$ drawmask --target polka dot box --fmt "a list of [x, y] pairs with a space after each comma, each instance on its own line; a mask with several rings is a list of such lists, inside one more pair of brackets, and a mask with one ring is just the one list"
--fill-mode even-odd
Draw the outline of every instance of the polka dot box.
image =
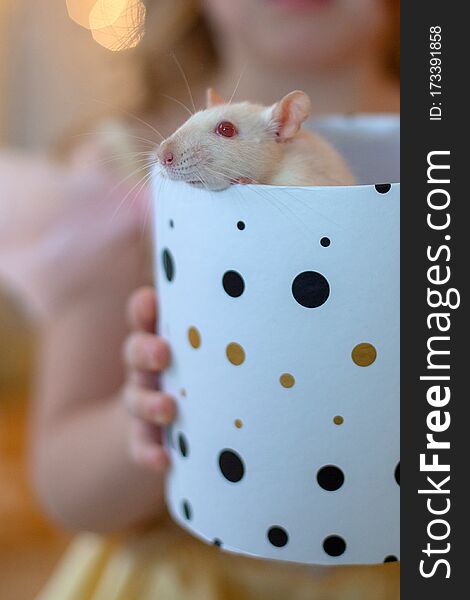
[[178, 420], [165, 434], [173, 466], [167, 482], [167, 502], [174, 519], [193, 534], [228, 551], [281, 560], [323, 564], [381, 563], [399, 559], [399, 185], [383, 184], [348, 187], [297, 188], [262, 186], [233, 186], [224, 192], [210, 192], [155, 177], [155, 260], [160, 308], [160, 332], [171, 342], [173, 361], [162, 381], [163, 387], [178, 398]]

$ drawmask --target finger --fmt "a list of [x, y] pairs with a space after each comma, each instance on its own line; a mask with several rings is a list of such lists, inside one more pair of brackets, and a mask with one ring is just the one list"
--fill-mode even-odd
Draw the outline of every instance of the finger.
[[143, 388], [150, 390], [157, 390], [161, 389], [160, 381], [159, 377], [159, 373], [152, 372], [132, 369], [128, 372], [127, 379], [129, 383], [137, 386]]
[[159, 372], [169, 366], [170, 358], [170, 352], [168, 344], [164, 339], [153, 334], [142, 332], [135, 332], [128, 337], [124, 345], [123, 353], [124, 355], [124, 361], [128, 368], [142, 371]]
[[151, 333], [155, 331], [157, 314], [156, 301], [156, 295], [153, 287], [142, 287], [133, 293], [128, 303], [128, 318], [131, 328], [139, 330], [146, 331]]
[[133, 416], [146, 421], [163, 426], [170, 424], [176, 418], [176, 403], [170, 395], [163, 392], [145, 389], [129, 383], [124, 390], [124, 402], [127, 409]]
[[170, 461], [168, 454], [159, 441], [159, 433], [156, 427], [139, 420], [134, 420], [131, 425], [131, 433], [129, 450], [132, 460], [139, 465], [150, 469], [156, 472], [164, 473], [169, 469]]

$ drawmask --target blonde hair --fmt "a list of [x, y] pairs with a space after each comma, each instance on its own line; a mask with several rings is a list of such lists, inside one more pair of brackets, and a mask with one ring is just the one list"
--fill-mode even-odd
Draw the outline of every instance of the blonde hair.
[[192, 86], [210, 80], [218, 64], [213, 36], [197, 0], [143, 0], [146, 7], [145, 29], [143, 36], [134, 53], [135, 64], [140, 72], [141, 92], [138, 109], [144, 112], [152, 112], [161, 104], [161, 92], [176, 94], [185, 83], [175, 75], [175, 63], [171, 56], [173, 54], [182, 66]]

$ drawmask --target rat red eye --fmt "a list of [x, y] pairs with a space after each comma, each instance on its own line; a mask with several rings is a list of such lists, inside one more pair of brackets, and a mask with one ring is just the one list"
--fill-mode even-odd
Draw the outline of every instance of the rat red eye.
[[235, 126], [235, 125], [228, 121], [221, 121], [217, 126], [215, 131], [219, 135], [230, 138], [236, 135], [237, 134], [237, 130]]

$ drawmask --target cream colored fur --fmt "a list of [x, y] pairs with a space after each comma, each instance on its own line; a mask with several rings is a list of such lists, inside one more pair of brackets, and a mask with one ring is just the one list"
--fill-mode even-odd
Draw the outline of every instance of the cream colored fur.
[[[267, 107], [246, 102], [230, 104], [217, 104], [192, 116], [172, 135], [159, 146], [157, 153], [165, 176], [214, 190], [220, 190], [241, 179], [243, 183], [251, 182], [261, 184], [298, 186], [349, 185], [354, 182], [352, 174], [342, 158], [322, 137], [300, 128], [302, 122], [310, 113], [310, 101], [303, 92], [293, 92], [271, 107]], [[234, 124], [238, 133], [231, 139], [216, 134], [217, 125], [222, 121], [228, 121]], [[169, 151], [175, 156], [171, 165], [165, 165], [163, 158]], [[210, 91], [208, 95], [209, 103], [214, 101], [214, 93]], [[214, 102], [222, 102], [216, 94]]]

